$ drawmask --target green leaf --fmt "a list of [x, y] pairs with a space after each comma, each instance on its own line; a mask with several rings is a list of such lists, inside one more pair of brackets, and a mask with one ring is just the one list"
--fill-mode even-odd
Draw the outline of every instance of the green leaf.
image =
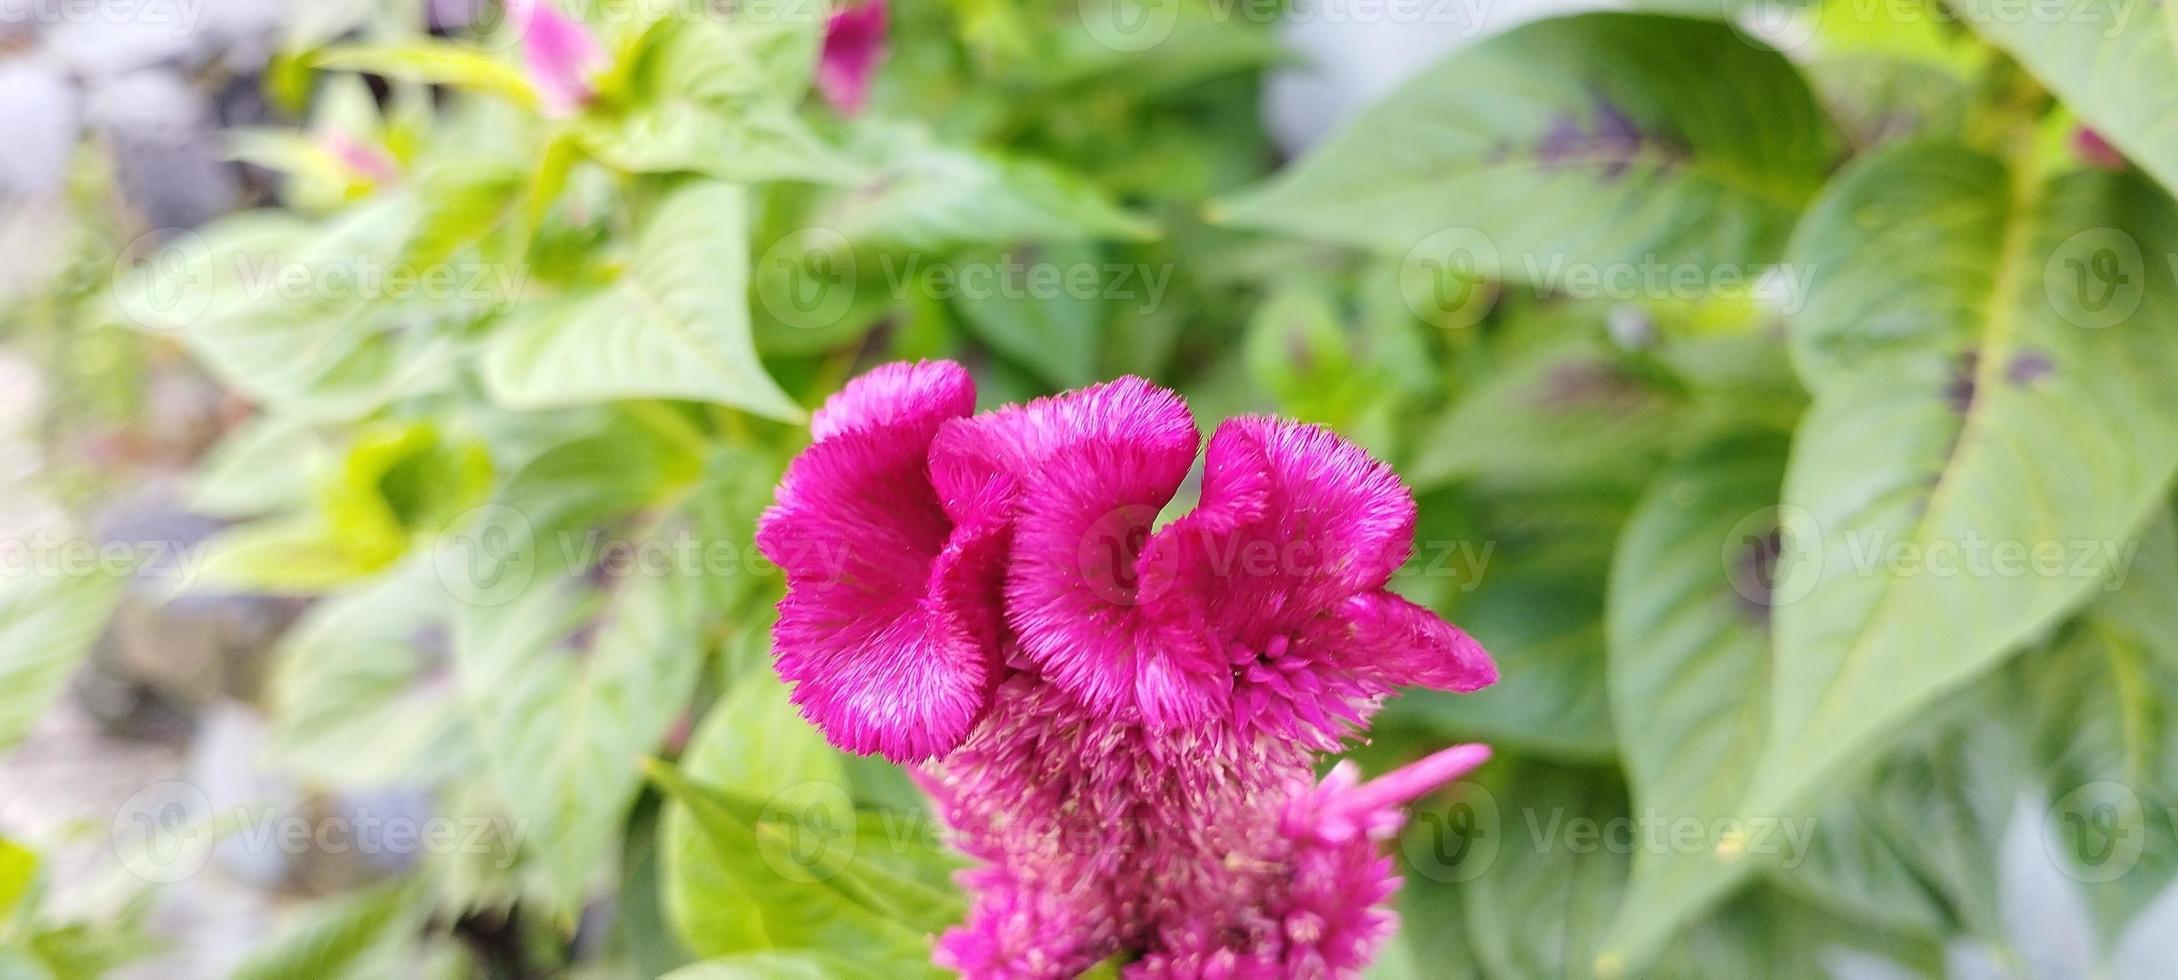
[[309, 504], [311, 497], [310, 473], [329, 462], [330, 453], [319, 442], [311, 426], [300, 420], [269, 414], [254, 417], [229, 431], [191, 475], [187, 508], [195, 513], [230, 519], [256, 517]]
[[611, 167], [633, 173], [696, 173], [722, 181], [739, 183], [784, 180], [847, 184], [862, 178], [859, 166], [828, 145], [788, 108], [760, 106], [750, 107], [722, 114], [690, 101], [678, 100], [641, 108], [621, 118], [591, 120], [577, 130], [586, 151]]
[[1795, 364], [1816, 399], [1796, 437], [1783, 497], [1801, 533], [1785, 544], [1774, 612], [1775, 663], [1770, 734], [1743, 813], [1791, 813], [1884, 745], [1901, 723], [1988, 669], [2093, 592], [2137, 543], [2136, 528], [2178, 466], [2178, 391], [2165, 382], [2178, 368], [2178, 341], [2166, 327], [2178, 314], [2178, 286], [2159, 257], [2178, 252], [2178, 226], [2167, 198], [2139, 178], [2076, 172], [2043, 184], [1963, 148], [1920, 143], [1879, 154], [1849, 172], [1816, 206], [1794, 242], [1793, 263], [1815, 271], [1809, 303], [1794, 327]]
[[753, 105], [792, 107], [807, 93], [817, 65], [828, 8], [827, 0], [783, 0], [773, 3], [743, 5], [732, 9], [732, 17], [677, 17], [658, 24], [643, 66], [639, 69], [641, 93], [646, 102], [687, 99], [720, 111], [741, 111]]
[[[953, 304], [972, 333], [994, 350], [1024, 366], [1053, 388], [1081, 387], [1096, 381], [1097, 354], [1110, 307], [1103, 299], [1104, 269], [1100, 251], [1093, 246], [1079, 243], [994, 251], [979, 250], [962, 254], [942, 267], [959, 278]], [[1086, 285], [1074, 276], [1091, 269], [1097, 276]]]
[[689, 782], [675, 769], [657, 764], [650, 775], [686, 812], [688, 820], [712, 843], [723, 861], [720, 881], [731, 880], [739, 887], [746, 915], [733, 937], [684, 937], [694, 946], [713, 946], [723, 941], [743, 951], [784, 950], [850, 951], [855, 961], [902, 975], [931, 975], [936, 971], [928, 965], [932, 933], [917, 923], [928, 916], [955, 914], [944, 905], [916, 907], [903, 905], [900, 898], [922, 893], [915, 881], [859, 856], [865, 835], [831, 822], [836, 807], [785, 796], [759, 802]]
[[28, 894], [35, 881], [40, 862], [36, 853], [13, 841], [0, 836], [0, 926], [4, 926]]
[[1485, 867], [1464, 885], [1467, 934], [1484, 977], [1590, 977], [1600, 934], [1625, 885], [1628, 859], [1622, 848], [1606, 844], [1606, 825], [1627, 819], [1626, 799], [1610, 781], [1593, 772], [1529, 764], [1505, 767], [1494, 784], [1506, 799], [1492, 808], [1498, 826], [1483, 828], [1503, 836], [1497, 848], [1472, 853]]
[[420, 904], [420, 890], [409, 881], [396, 881], [316, 903], [299, 912], [269, 940], [253, 950], [232, 975], [239, 980], [319, 980], [323, 978], [360, 978], [386, 975], [388, 957], [412, 944], [427, 909]]
[[1385, 721], [1424, 725], [1447, 736], [1487, 740], [1563, 760], [1610, 758], [1615, 742], [1605, 682], [1604, 595], [1610, 545], [1626, 515], [1626, 502], [1603, 495], [1577, 494], [1560, 498], [1518, 493], [1503, 503], [1503, 513], [1485, 508], [1476, 528], [1431, 529], [1418, 538], [1416, 559], [1425, 589], [1443, 579], [1452, 589], [1426, 598], [1490, 649], [1502, 670], [1499, 682], [1484, 690], [1460, 695], [1424, 690], [1410, 691], [1386, 706]]
[[[434, 167], [417, 175], [424, 204], [406, 250], [406, 259], [418, 268], [429, 269], [450, 263], [466, 247], [490, 235], [511, 216], [531, 174], [504, 161], [463, 159], [457, 163]], [[472, 265], [454, 264], [447, 267], [459, 270], [490, 267], [480, 256]], [[510, 289], [505, 300], [517, 300], [519, 289]]]
[[0, 582], [0, 752], [13, 747], [26, 735], [58, 695], [76, 667], [100, 635], [111, 612], [124, 594], [127, 579], [104, 568], [35, 573]]
[[1157, 233], [1155, 226], [1118, 208], [1085, 179], [1038, 161], [1013, 158], [982, 150], [939, 145], [926, 130], [906, 125], [867, 126], [849, 153], [878, 171], [874, 184], [842, 196], [817, 217], [816, 223], [859, 243], [897, 244], [910, 249], [936, 249], [953, 244], [1151, 238]]
[[[1657, 478], [1628, 519], [1613, 559], [1607, 614], [1610, 699], [1636, 811], [1668, 820], [1698, 824], [1707, 835], [1723, 820], [1738, 819], [1737, 805], [1750, 782], [1767, 724], [1769, 602], [1786, 447], [1781, 437], [1753, 436], [1721, 441], [1672, 466]], [[1752, 871], [1755, 856], [1719, 837], [1700, 840], [1699, 846], [1638, 850], [1627, 891], [1601, 955], [1620, 963], [1645, 962], [1665, 940]]]
[[204, 553], [196, 575], [185, 584], [188, 588], [209, 591], [252, 591], [294, 595], [322, 593], [365, 579], [383, 570], [399, 553], [353, 550], [341, 530], [323, 514], [313, 512], [261, 520], [225, 529], [204, 543]]
[[270, 764], [329, 785], [362, 786], [429, 784], [467, 762], [454, 689], [445, 675], [447, 633], [452, 613], [446, 589], [417, 563], [383, 580], [315, 606], [281, 641], [268, 683], [273, 727], [267, 753]]
[[363, 415], [401, 394], [432, 387], [445, 380], [452, 358], [442, 329], [449, 323], [464, 324], [507, 298], [510, 282], [490, 269], [433, 281], [391, 262], [416, 222], [417, 204], [413, 197], [392, 194], [355, 207], [319, 228], [277, 213], [253, 212], [229, 217], [203, 231], [178, 234], [116, 282], [107, 321], [174, 337], [219, 381], [254, 400], [303, 418], [346, 419]]
[[1633, 489], [1659, 464], [1682, 429], [1680, 394], [1652, 370], [1605, 346], [1601, 338], [1577, 334], [1504, 363], [1451, 408], [1419, 441], [1411, 478], [1423, 488], [1456, 480], [1475, 480], [1511, 489], [1576, 483], [1623, 485]]
[[[785, 798], [798, 808], [810, 808], [843, 828], [854, 819], [845, 789], [847, 778], [840, 757], [789, 703], [784, 686], [768, 676], [753, 675], [740, 681], [727, 697], [714, 706], [692, 738], [681, 768], [688, 778], [757, 799]], [[723, 851], [692, 819], [684, 803], [670, 804], [665, 826], [668, 907], [682, 940], [701, 957], [769, 948], [761, 891], [754, 887], [763, 872], [747, 867], [756, 855]]]
[[2167, 14], [2160, 8], [2112, 0], [2086, 0], [2046, 16], [2026, 16], [1996, 0], [1962, 0], [1947, 7], [1985, 39], [2008, 53], [2057, 95], [2075, 114], [2167, 188], [2178, 188], [2178, 134], [2167, 125], [2178, 89], [2178, 47]]
[[515, 817], [528, 821], [528, 836], [563, 908], [572, 909], [614, 852], [621, 824], [642, 782], [637, 760], [654, 751], [689, 697], [703, 656], [694, 580], [677, 569], [636, 566], [611, 574], [542, 580], [502, 607], [475, 607], [457, 624], [455, 670], [476, 734], [501, 793]]
[[521, 70], [482, 51], [442, 42], [415, 41], [391, 44], [329, 48], [314, 55], [313, 62], [319, 68], [365, 72], [400, 80], [438, 84], [496, 95], [528, 109], [538, 106], [537, 93]]
[[1410, 691], [1387, 707], [1386, 720], [1423, 724], [1448, 734], [1510, 744], [1558, 758], [1589, 759], [1608, 757], [1613, 747], [1610, 712], [1604, 689], [1605, 650], [1600, 576], [1510, 566], [1487, 570], [1481, 587], [1460, 602], [1451, 617], [1484, 642], [1501, 665], [1499, 683], [1467, 696], [1422, 690]]
[[702, 182], [681, 186], [658, 202], [639, 229], [627, 266], [612, 284], [533, 305], [492, 337], [484, 358], [484, 378], [495, 399], [510, 407], [533, 408], [621, 398], [684, 398], [722, 403], [781, 420], [799, 419], [804, 414], [764, 371], [751, 342], [747, 290], [749, 264], [744, 193], [729, 184]]
[[1723, 24], [1644, 15], [1597, 13], [1529, 24], [1455, 53], [1386, 98], [1274, 180], [1216, 206], [1224, 221], [1440, 262], [1461, 259], [1482, 275], [1535, 283], [1549, 282], [1568, 264], [1661, 263], [1711, 271], [1777, 261], [1799, 210], [1813, 197], [1840, 146], [1804, 82], [1786, 59]]
[[747, 953], [710, 960], [685, 967], [668, 974], [664, 980], [881, 980], [886, 974], [864, 968], [845, 958], [813, 951], [792, 953], [778, 952]]
[[2056, 642], [2023, 655], [2002, 677], [2005, 703], [2024, 706], [2030, 758], [2041, 774], [2041, 790], [2054, 804], [2047, 817], [2051, 858], [2083, 891], [2107, 940], [2133, 921], [2178, 875], [2178, 703], [2178, 581], [2178, 534], [2167, 514], [2157, 516], [2119, 588], [2097, 598]]

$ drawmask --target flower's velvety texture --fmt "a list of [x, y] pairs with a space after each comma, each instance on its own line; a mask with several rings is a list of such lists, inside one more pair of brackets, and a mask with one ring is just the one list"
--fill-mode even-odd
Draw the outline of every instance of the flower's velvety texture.
[[887, 0], [864, 0], [859, 4], [833, 13], [828, 20], [816, 74], [818, 88], [827, 102], [844, 114], [858, 114], [866, 102], [871, 83], [885, 50], [888, 21]]
[[975, 898], [967, 921], [940, 939], [937, 961], [970, 977], [1066, 977], [1117, 956], [1138, 977], [1329, 977], [1358, 975], [1393, 927], [1394, 874], [1380, 842], [1399, 828], [1400, 806], [1480, 764], [1488, 750], [1459, 745], [1366, 784], [1345, 764], [1317, 783], [1314, 762], [1360, 728], [1388, 693], [1406, 684], [1469, 692], [1496, 680], [1489, 656], [1460, 630], [1386, 589], [1412, 544], [1414, 500], [1392, 471], [1325, 429], [1271, 418], [1229, 419], [1209, 438], [1198, 506], [1158, 526], [1194, 463], [1200, 438], [1178, 395], [1132, 377], [977, 415], [970, 380], [957, 364], [888, 364], [857, 379], [816, 414], [813, 445], [789, 467], [758, 541], [789, 578], [775, 639], [778, 667], [806, 716], [840, 747], [908, 763], [975, 865], [962, 879]]

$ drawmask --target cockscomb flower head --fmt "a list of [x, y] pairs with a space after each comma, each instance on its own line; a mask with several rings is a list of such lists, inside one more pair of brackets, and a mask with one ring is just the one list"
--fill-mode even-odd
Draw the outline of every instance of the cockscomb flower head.
[[1486, 759], [1482, 746], [1456, 746], [1369, 784], [1341, 766], [1319, 785], [1313, 763], [1360, 729], [1388, 693], [1407, 684], [1470, 692], [1496, 680], [1489, 656], [1460, 630], [1386, 588], [1410, 551], [1416, 506], [1393, 472], [1326, 429], [1252, 416], [1226, 420], [1207, 442], [1198, 506], [1161, 526], [1159, 518], [1195, 465], [1200, 437], [1179, 396], [1133, 377], [975, 415], [973, 382], [958, 364], [927, 362], [881, 366], [851, 383], [814, 416], [814, 444], [789, 466], [757, 541], [788, 577], [774, 638], [776, 664], [804, 715], [840, 747], [907, 763], [975, 865], [962, 878], [975, 897], [967, 921], [940, 939], [937, 960], [972, 977], [1068, 977], [1117, 955], [1136, 977], [1348, 976], [1364, 967], [1394, 924], [1386, 902], [1398, 882], [1379, 842], [1399, 827], [1399, 807]]

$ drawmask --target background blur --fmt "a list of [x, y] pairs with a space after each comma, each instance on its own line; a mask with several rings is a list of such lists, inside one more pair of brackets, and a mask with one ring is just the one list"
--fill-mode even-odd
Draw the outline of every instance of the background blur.
[[[903, 976], [926, 972], [928, 932], [958, 917], [952, 856], [897, 769], [837, 754], [796, 717], [768, 666], [767, 620], [782, 583], [749, 538], [781, 467], [806, 442], [805, 411], [869, 364], [928, 356], [968, 363], [988, 406], [1132, 372], [1181, 390], [1201, 420], [1268, 411], [1329, 424], [1398, 467], [1423, 504], [1416, 550], [1396, 586], [1463, 625], [1497, 656], [1505, 680], [1479, 695], [1398, 698], [1354, 755], [1370, 773], [1458, 739], [1498, 746], [1478, 776], [1422, 803], [1398, 845], [1406, 923], [1377, 976], [2155, 977], [2178, 957], [2178, 548], [2170, 493], [2178, 443], [2178, 53], [2161, 12], [2138, 0], [1834, 0], [1808, 6], [1645, 0], [1599, 14], [1556, 0], [897, 0], [882, 17], [813, 0], [577, 0], [536, 11], [486, 0], [0, 0], [0, 976]], [[664, 790], [666, 766], [763, 807], [734, 849]], [[904, 913], [834, 885], [841, 860], [917, 899]]]

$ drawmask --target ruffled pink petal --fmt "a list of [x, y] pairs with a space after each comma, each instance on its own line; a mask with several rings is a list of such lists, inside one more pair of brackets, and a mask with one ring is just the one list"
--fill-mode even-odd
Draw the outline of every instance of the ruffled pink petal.
[[1338, 616], [1328, 619], [1312, 644], [1335, 652], [1336, 659], [1360, 674], [1383, 686], [1418, 686], [1464, 693], [1492, 685], [1498, 678], [1498, 671], [1490, 655], [1471, 637], [1430, 610], [1390, 592], [1372, 592], [1351, 597], [1341, 606]]
[[[787, 590], [773, 634], [777, 668], [806, 717], [842, 749], [916, 762], [946, 752], [963, 739], [979, 716], [1000, 670], [998, 594], [1003, 566], [1005, 528], [988, 522], [957, 526], [947, 517], [926, 475], [927, 448], [941, 421], [965, 412], [974, 395], [956, 366], [905, 365], [883, 369], [849, 387], [825, 406], [821, 438], [791, 464], [758, 528], [757, 545], [787, 576]], [[903, 384], [901, 374], [913, 374], [935, 385]]]
[[1172, 724], [1199, 717], [1219, 692], [1224, 677], [1191, 651], [1165, 644], [1142, 614], [1137, 562], [1161, 508], [1170, 500], [1191, 467], [1198, 438], [1186, 405], [1176, 394], [1134, 377], [946, 425], [932, 447], [932, 479], [954, 520], [976, 520], [960, 505], [978, 500], [1005, 507], [1014, 527], [1006, 590], [1008, 618], [1027, 657], [1057, 685], [1102, 712], [1138, 707], [1152, 723]]
[[509, 14], [520, 37], [531, 80], [548, 115], [568, 116], [587, 104], [596, 95], [592, 77], [606, 66], [610, 58], [603, 47], [583, 24], [557, 11], [548, 0], [509, 0]]
[[889, 425], [934, 426], [947, 420], [967, 416], [974, 411], [975, 391], [973, 380], [965, 368], [950, 360], [886, 363], [863, 373], [826, 401], [811, 419], [812, 436], [820, 441], [846, 431]]
[[886, 0], [868, 0], [862, 4], [835, 12], [828, 21], [816, 77], [818, 88], [828, 103], [846, 115], [857, 114], [864, 107], [875, 71], [885, 52], [888, 14]]

